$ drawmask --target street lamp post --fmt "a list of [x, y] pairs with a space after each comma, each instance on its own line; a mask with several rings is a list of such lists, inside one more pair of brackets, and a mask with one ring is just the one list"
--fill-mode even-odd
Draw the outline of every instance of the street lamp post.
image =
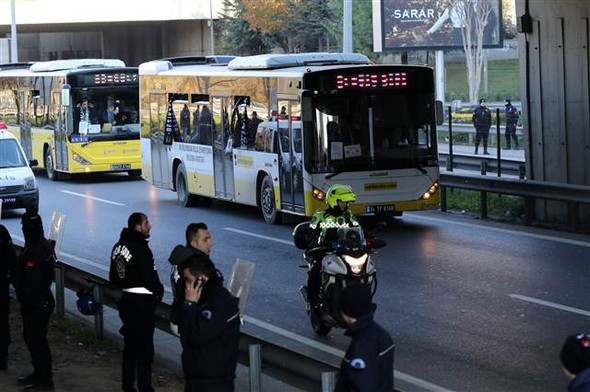
[[18, 62], [18, 51], [17, 38], [15, 8], [15, 0], [11, 0], [11, 41], [10, 39], [11, 44], [11, 48], [10, 53], [11, 63], [15, 63]]

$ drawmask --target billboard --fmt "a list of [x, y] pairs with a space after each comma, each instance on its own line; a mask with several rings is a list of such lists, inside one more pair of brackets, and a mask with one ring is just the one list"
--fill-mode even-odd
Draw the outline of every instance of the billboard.
[[[491, 6], [483, 32], [483, 48], [501, 48], [503, 44], [503, 37], [501, 0], [373, 0], [373, 30], [374, 52], [409, 50], [438, 50], [463, 49], [462, 31], [466, 25], [465, 19], [471, 16], [473, 36], [475, 27], [475, 19], [474, 10], [476, 10], [478, 1], [488, 2]], [[463, 7], [473, 7], [468, 9]]]

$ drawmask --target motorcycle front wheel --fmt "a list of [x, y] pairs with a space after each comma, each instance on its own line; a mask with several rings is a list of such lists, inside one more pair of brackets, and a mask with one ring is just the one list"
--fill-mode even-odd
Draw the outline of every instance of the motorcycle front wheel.
[[331, 331], [332, 327], [323, 322], [320, 315], [318, 310], [312, 308], [309, 313], [311, 325], [313, 330], [317, 335], [321, 336], [325, 336]]

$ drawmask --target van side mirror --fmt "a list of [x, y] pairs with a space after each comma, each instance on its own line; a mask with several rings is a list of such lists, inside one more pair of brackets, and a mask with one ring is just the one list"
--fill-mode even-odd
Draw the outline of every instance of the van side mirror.
[[31, 159], [29, 162], [29, 166], [32, 167], [38, 166], [39, 164], [37, 159]]
[[443, 124], [444, 120], [443, 104], [442, 101], [436, 99], [435, 104], [436, 120], [436, 124], [440, 126], [441, 125]]

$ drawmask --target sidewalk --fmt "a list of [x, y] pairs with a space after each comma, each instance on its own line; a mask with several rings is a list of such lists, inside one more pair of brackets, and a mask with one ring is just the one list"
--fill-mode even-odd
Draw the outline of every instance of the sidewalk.
[[[78, 313], [66, 313], [64, 320], [59, 320], [55, 313], [51, 319], [48, 333], [50, 347], [52, 352], [55, 390], [62, 392], [112, 392], [121, 390], [121, 377], [122, 337], [116, 333], [120, 325], [116, 310], [104, 308], [104, 338], [101, 342], [96, 339], [92, 318], [83, 316]], [[180, 358], [181, 349], [179, 339], [156, 329], [154, 340], [156, 356], [153, 368], [153, 385], [157, 392], [183, 392], [184, 386]], [[17, 377], [28, 375], [32, 372], [29, 353], [22, 339], [22, 326], [18, 302], [13, 299], [11, 303], [10, 326], [12, 342], [9, 348], [9, 357], [8, 370], [0, 371], [0, 392], [22, 391], [16, 382]], [[299, 390], [272, 378], [262, 375], [262, 391], [295, 392]], [[247, 367], [238, 364], [235, 392], [249, 391], [249, 376]], [[66, 309], [75, 309], [73, 292], [66, 291]]]

